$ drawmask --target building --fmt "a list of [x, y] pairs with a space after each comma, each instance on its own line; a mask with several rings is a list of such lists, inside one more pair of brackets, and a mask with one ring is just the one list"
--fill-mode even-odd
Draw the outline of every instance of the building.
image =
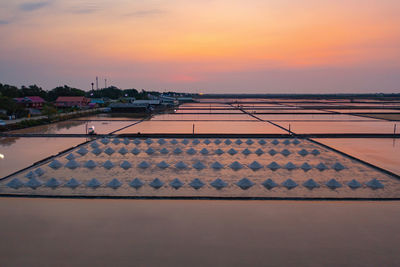
[[14, 99], [17, 103], [18, 104], [22, 105], [26, 108], [41, 109], [46, 101], [40, 97], [38, 96], [29, 96], [25, 97], [19, 98], [14, 98]]
[[91, 100], [83, 96], [61, 96], [59, 97], [58, 97], [55, 103], [56, 106], [61, 108], [64, 107], [80, 107], [80, 108], [84, 107], [88, 107], [90, 101]]

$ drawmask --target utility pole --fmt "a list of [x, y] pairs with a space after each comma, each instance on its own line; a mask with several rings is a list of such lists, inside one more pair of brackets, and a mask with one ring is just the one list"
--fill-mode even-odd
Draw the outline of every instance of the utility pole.
[[91, 85], [91, 89], [93, 92], [94, 88], [94, 83], [92, 81]]
[[100, 89], [98, 87], [98, 77], [96, 75], [96, 90]]
[[107, 79], [103, 80], [105, 81], [105, 87], [103, 88], [107, 88]]

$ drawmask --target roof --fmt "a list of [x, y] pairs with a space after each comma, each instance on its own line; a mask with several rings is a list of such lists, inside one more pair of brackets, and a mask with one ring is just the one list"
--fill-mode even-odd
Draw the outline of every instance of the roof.
[[14, 98], [16, 101], [20, 103], [21, 102], [28, 102], [39, 103], [43, 103], [46, 101], [41, 98], [42, 97], [36, 96], [29, 96], [25, 97], [19, 98]]
[[80, 102], [85, 100], [86, 98], [83, 96], [59, 96], [56, 100], [56, 102]]
[[92, 99], [94, 98], [90, 99], [90, 103], [93, 103], [104, 104], [104, 100], [100, 99]]

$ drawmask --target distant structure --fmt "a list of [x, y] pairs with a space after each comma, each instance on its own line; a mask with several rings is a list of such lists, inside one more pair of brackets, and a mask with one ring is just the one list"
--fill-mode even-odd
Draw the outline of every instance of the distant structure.
[[96, 75], [96, 90], [98, 90], [99, 89], [98, 84], [98, 77]]
[[61, 108], [64, 107], [80, 107], [80, 108], [84, 107], [88, 107], [90, 101], [91, 100], [83, 96], [61, 96], [57, 98], [55, 104], [56, 106]]

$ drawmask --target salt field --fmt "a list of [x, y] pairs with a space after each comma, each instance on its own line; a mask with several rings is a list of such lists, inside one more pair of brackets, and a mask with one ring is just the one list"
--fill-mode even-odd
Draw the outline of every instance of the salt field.
[[[397, 157], [392, 156], [396, 151], [389, 148], [395, 139], [373, 139], [377, 145], [381, 140], [387, 145], [382, 157], [359, 154], [367, 139], [354, 139], [353, 146], [341, 145], [341, 139], [310, 139], [302, 137], [296, 138], [293, 134], [347, 133], [378, 134], [391, 134], [396, 122], [350, 115], [325, 112], [322, 107], [334, 105], [335, 101], [307, 103], [285, 100], [281, 103], [276, 99], [273, 104], [247, 100], [225, 100], [218, 103], [202, 100], [198, 103], [183, 104], [174, 113], [138, 118], [102, 114], [54, 124], [20, 130], [12, 133], [51, 134], [84, 134], [87, 126], [94, 125], [99, 134], [110, 135], [96, 138], [56, 138], [24, 137], [2, 138], [2, 152], [6, 155], [2, 162], [1, 174], [7, 178], [0, 180], [0, 194], [26, 196], [140, 197], [231, 198], [362, 199], [396, 199], [400, 197], [400, 184]], [[272, 108], [278, 108], [289, 114], [259, 114]], [[310, 114], [297, 113], [297, 108], [305, 106], [319, 109], [308, 109]], [[27, 146], [39, 146], [39, 152], [23, 153]], [[186, 133], [186, 137], [172, 136]], [[357, 143], [357, 149], [350, 149]], [[144, 134], [149, 137], [137, 137]], [[213, 137], [204, 136], [211, 133]]]

